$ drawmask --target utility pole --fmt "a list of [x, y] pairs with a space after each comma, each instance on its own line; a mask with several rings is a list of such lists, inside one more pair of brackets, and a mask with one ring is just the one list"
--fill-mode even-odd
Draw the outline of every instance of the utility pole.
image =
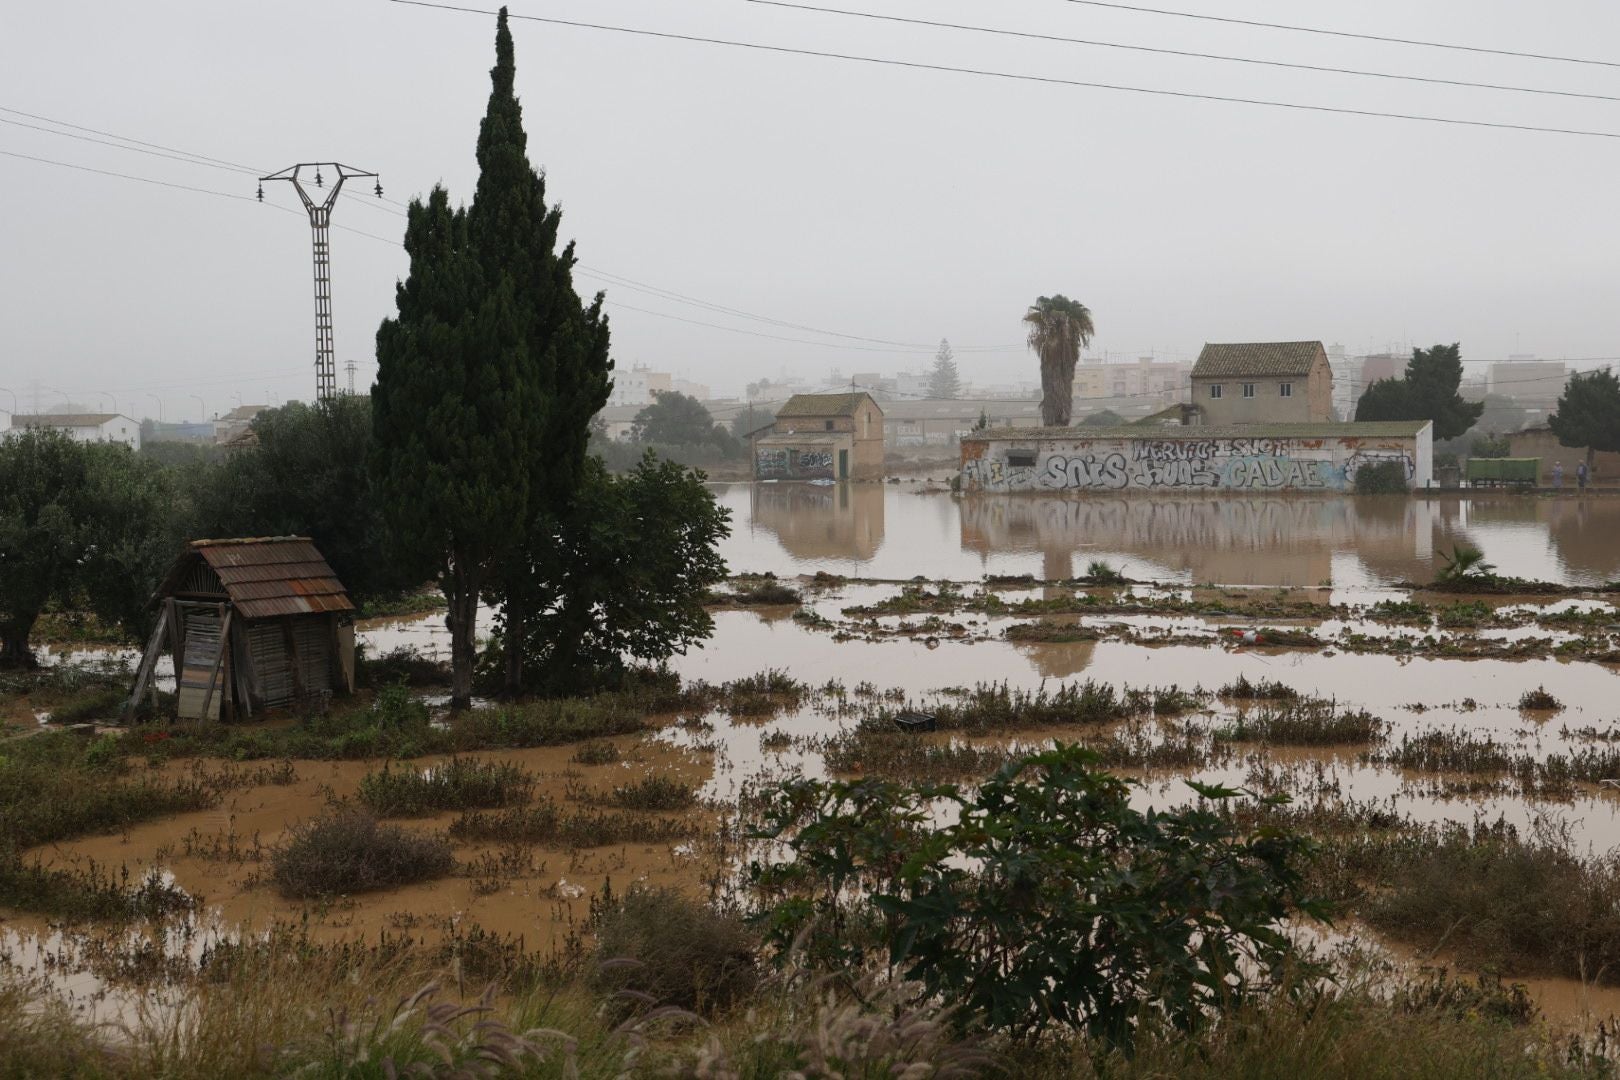
[[[338, 163], [302, 163], [260, 178], [257, 198], [263, 202], [263, 181], [286, 180], [293, 185], [307, 211], [312, 231], [314, 270], [317, 400], [327, 400], [337, 397], [336, 375], [333, 348], [329, 226], [332, 211], [346, 180], [352, 178], [374, 178], [374, 194], [381, 199], [382, 191], [377, 175]], [[312, 198], [302, 182], [301, 172], [307, 169], [314, 169], [314, 185], [318, 190], [324, 187], [323, 168], [333, 168], [336, 178], [333, 186], [319, 202]], [[355, 364], [351, 361], [345, 365], [348, 378], [348, 393], [354, 394]]]

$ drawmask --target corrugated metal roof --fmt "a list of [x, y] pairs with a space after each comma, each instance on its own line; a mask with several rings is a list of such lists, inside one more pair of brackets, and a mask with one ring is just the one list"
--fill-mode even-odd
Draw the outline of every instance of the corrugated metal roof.
[[1301, 341], [1295, 342], [1243, 343], [1205, 343], [1192, 372], [1192, 378], [1299, 375], [1307, 375], [1318, 358], [1327, 359], [1321, 341]]
[[217, 573], [233, 605], [243, 618], [252, 619], [311, 613], [356, 610], [328, 563], [307, 537], [269, 537], [244, 539], [202, 540], [192, 542], [158, 592], [159, 597], [174, 589], [186, 561], [199, 557]]
[[792, 397], [777, 410], [776, 416], [793, 418], [847, 416], [853, 415], [862, 402], [873, 400], [869, 394], [862, 392], [835, 394], [797, 394]]
[[1136, 425], [1113, 427], [1008, 428], [966, 433], [961, 436], [962, 442], [1009, 441], [1025, 442], [1046, 439], [1077, 439], [1196, 440], [1250, 438], [1365, 438], [1416, 437], [1431, 421], [1279, 423], [1243, 425]]

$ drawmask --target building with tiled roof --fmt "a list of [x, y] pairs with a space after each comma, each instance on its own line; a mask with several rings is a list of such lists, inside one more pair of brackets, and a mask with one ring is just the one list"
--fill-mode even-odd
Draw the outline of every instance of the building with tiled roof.
[[1332, 371], [1321, 341], [1292, 342], [1210, 343], [1204, 346], [1191, 374], [1193, 400], [1210, 426], [1265, 423], [1310, 423], [1332, 421]]
[[756, 479], [838, 479], [882, 477], [884, 446], [884, 410], [864, 391], [851, 393], [794, 395], [777, 410], [774, 422], [751, 438]]

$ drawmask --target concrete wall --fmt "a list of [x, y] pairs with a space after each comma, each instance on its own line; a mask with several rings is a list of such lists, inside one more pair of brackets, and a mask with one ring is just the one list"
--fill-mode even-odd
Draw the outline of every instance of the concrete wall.
[[1353, 489], [1356, 470], [1364, 465], [1393, 460], [1404, 462], [1411, 487], [1426, 487], [1432, 476], [1432, 443], [1427, 428], [1417, 437], [1370, 437], [1358, 436], [1273, 438], [1263, 437], [1161, 438], [1112, 436], [1089, 439], [1079, 432], [1060, 438], [963, 440], [961, 482], [963, 491], [1017, 492], [1029, 491], [1212, 490], [1333, 492]]
[[852, 475], [855, 457], [851, 437], [846, 434], [829, 438], [823, 432], [821, 437], [797, 442], [790, 436], [772, 436], [754, 441], [755, 479], [786, 479], [791, 480], [838, 479], [839, 452], [849, 453]]
[[[1573, 488], [1576, 484], [1576, 469], [1579, 463], [1586, 460], [1586, 449], [1562, 446], [1555, 435], [1547, 428], [1522, 431], [1508, 435], [1511, 457], [1536, 457], [1541, 459], [1539, 481], [1542, 486], [1551, 486], [1553, 482], [1553, 467], [1555, 462], [1563, 462], [1563, 486]], [[1611, 485], [1620, 480], [1620, 453], [1598, 452], [1594, 456], [1592, 481]]]

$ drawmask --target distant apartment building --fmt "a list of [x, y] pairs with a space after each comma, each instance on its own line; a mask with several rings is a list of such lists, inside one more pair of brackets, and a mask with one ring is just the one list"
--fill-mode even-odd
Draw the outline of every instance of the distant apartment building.
[[650, 405], [656, 394], [673, 389], [672, 378], [668, 373], [655, 372], [642, 365], [635, 365], [629, 369], [615, 371], [613, 376], [614, 384], [607, 403], [612, 406]]
[[140, 422], [122, 414], [94, 413], [46, 413], [42, 414], [12, 414], [9, 432], [16, 435], [28, 430], [55, 430], [63, 432], [76, 441], [84, 443], [120, 443], [138, 451], [141, 445]]
[[1105, 407], [1117, 409], [1118, 405], [1133, 402], [1143, 406], [1162, 407], [1186, 400], [1190, 389], [1191, 365], [1147, 356], [1124, 362], [1108, 362], [1089, 360], [1076, 366], [1074, 381], [1074, 415], [1078, 417]]
[[1545, 415], [1554, 411], [1567, 381], [1569, 373], [1564, 362], [1557, 360], [1539, 360], [1532, 355], [1513, 354], [1505, 361], [1488, 364], [1486, 375], [1486, 392], [1492, 395], [1512, 397], [1529, 411]]
[[1299, 342], [1213, 343], [1204, 346], [1192, 372], [1193, 401], [1203, 413], [1205, 424], [1220, 426], [1257, 424], [1329, 422], [1332, 417], [1332, 375], [1324, 345], [1318, 341]]

